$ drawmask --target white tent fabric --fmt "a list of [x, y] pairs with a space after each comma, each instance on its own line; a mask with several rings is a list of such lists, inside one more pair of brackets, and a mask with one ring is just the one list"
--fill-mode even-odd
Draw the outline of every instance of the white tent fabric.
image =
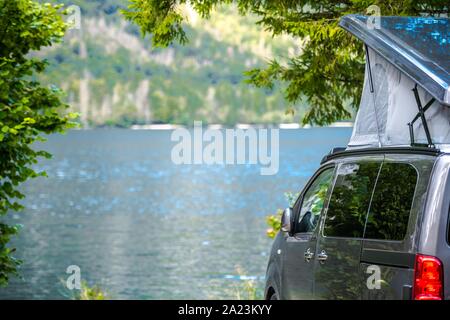
[[[359, 110], [356, 119], [352, 136], [348, 146], [350, 148], [364, 147], [399, 146], [411, 145], [408, 123], [412, 121], [419, 111], [413, 90], [416, 84], [413, 80], [406, 75], [373, 50], [368, 47], [368, 54], [371, 68], [373, 91], [370, 82], [368, 63], [366, 66], [364, 86]], [[434, 144], [450, 144], [450, 108], [435, 101], [425, 113], [431, 137]], [[414, 123], [414, 135], [416, 143], [428, 143], [421, 118]], [[421, 87], [417, 86], [422, 106], [426, 105], [433, 97]]]

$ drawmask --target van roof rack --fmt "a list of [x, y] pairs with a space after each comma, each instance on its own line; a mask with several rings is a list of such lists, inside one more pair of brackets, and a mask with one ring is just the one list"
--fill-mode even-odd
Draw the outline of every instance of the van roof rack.
[[405, 146], [397, 147], [374, 147], [353, 149], [339, 148], [333, 148], [329, 154], [324, 157], [321, 162], [321, 165], [330, 160], [341, 157], [345, 156], [358, 155], [366, 155], [389, 154], [417, 154], [435, 156], [442, 154], [440, 150], [433, 147], [410, 146], [412, 147]]

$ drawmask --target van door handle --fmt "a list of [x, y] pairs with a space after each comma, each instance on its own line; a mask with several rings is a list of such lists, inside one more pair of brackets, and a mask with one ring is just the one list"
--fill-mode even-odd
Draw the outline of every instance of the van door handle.
[[310, 262], [314, 255], [314, 253], [310, 251], [312, 250], [309, 248], [305, 251], [304, 256], [306, 262]]
[[322, 265], [327, 259], [328, 257], [328, 255], [327, 255], [325, 250], [322, 250], [317, 256], [317, 258]]

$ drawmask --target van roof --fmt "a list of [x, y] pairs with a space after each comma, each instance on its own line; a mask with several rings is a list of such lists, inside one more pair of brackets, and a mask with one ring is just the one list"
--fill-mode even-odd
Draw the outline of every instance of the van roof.
[[443, 152], [438, 149], [426, 147], [385, 147], [383, 148], [362, 148], [354, 149], [336, 148], [332, 149], [330, 153], [323, 158], [321, 162], [321, 165], [333, 159], [351, 156], [356, 155], [368, 155], [391, 154], [414, 154], [434, 156], [438, 156], [443, 153]]

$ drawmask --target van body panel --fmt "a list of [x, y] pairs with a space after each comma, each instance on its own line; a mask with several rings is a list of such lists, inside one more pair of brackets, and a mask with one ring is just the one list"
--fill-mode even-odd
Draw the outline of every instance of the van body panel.
[[[398, 267], [385, 265], [366, 263], [364, 262], [360, 264], [360, 280], [362, 284], [362, 300], [408, 300], [412, 298], [412, 285], [406, 285], [408, 282], [412, 284], [414, 276], [414, 269], [410, 268]], [[381, 279], [382, 280], [373, 282], [373, 278], [369, 278], [373, 275], [373, 267], [374, 265], [379, 267]], [[375, 285], [375, 289], [371, 287]]]
[[362, 239], [331, 238], [321, 237], [316, 252], [317, 256], [321, 251], [325, 251], [328, 256], [327, 260], [322, 263], [316, 259], [314, 263], [315, 264], [314, 277], [315, 278], [314, 295], [315, 299], [338, 300], [356, 300], [361, 298], [361, 282], [358, 276], [359, 272], [360, 256], [362, 243]]
[[313, 299], [314, 271], [314, 261], [305, 261], [304, 255], [307, 250], [315, 253], [317, 238], [313, 237], [310, 234], [305, 236], [300, 236], [286, 237], [284, 245], [285, 248], [283, 258], [282, 280], [281, 283], [283, 290], [282, 299], [300, 300], [306, 300]]
[[275, 238], [270, 254], [269, 259], [268, 265], [266, 273], [266, 283], [264, 295], [265, 299], [270, 299], [273, 292], [277, 294], [279, 299], [284, 297], [278, 295], [282, 292], [281, 283], [281, 278], [282, 259], [284, 252], [281, 250], [282, 244], [284, 241], [285, 234], [283, 232], [279, 232]]
[[444, 277], [444, 299], [450, 299], [450, 245], [448, 240], [449, 224], [450, 192], [450, 154], [445, 154], [438, 157], [434, 167], [425, 208], [424, 210], [420, 228], [420, 236], [418, 240], [418, 253], [437, 257], [443, 263]]
[[[412, 249], [410, 252], [403, 250], [401, 243], [382, 243], [382, 241], [364, 240], [363, 249], [361, 256], [360, 272], [362, 281], [362, 299], [373, 299], [378, 300], [382, 299], [407, 300], [411, 299], [412, 295], [413, 280], [415, 260], [415, 254]], [[373, 279], [371, 282], [369, 277], [373, 276], [378, 270], [379, 282], [379, 286], [373, 286]]]

